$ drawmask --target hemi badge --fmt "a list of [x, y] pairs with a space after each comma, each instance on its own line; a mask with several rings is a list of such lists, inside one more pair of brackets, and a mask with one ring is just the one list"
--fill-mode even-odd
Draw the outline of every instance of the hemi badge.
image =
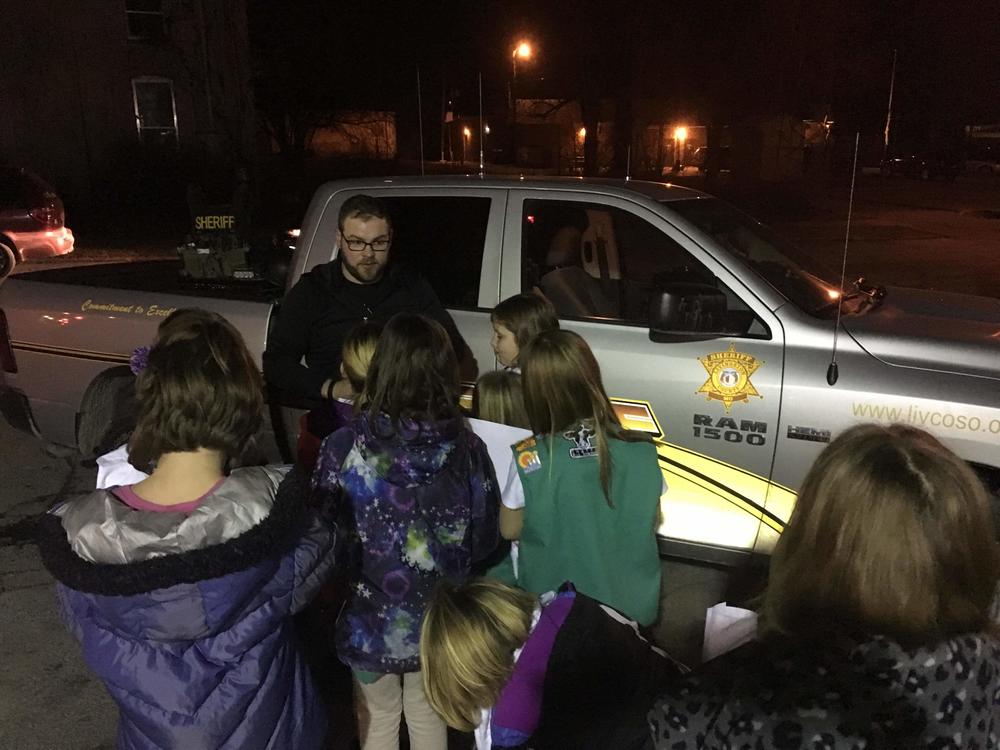
[[825, 443], [831, 442], [831, 431], [827, 430], [821, 430], [810, 427], [805, 427], [789, 426], [787, 432], [787, 438], [792, 439]]

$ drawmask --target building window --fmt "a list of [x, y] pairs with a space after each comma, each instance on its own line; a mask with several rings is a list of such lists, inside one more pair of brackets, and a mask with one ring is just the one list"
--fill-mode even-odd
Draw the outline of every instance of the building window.
[[126, 13], [129, 39], [133, 40], [154, 41], [159, 41], [165, 38], [165, 27], [162, 0], [125, 0]]
[[176, 145], [178, 139], [177, 120], [172, 81], [166, 78], [148, 77], [140, 77], [132, 80], [134, 110], [139, 140], [144, 144], [157, 145]]

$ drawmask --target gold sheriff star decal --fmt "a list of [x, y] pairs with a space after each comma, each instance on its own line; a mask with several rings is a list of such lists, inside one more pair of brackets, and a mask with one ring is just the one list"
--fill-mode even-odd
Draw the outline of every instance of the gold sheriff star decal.
[[735, 351], [735, 344], [731, 344], [727, 351], [712, 353], [698, 359], [707, 372], [709, 377], [696, 393], [706, 393], [707, 400], [722, 400], [726, 412], [729, 412], [734, 402], [748, 402], [750, 396], [762, 398], [751, 382], [750, 377], [764, 362], [758, 360], [751, 355]]

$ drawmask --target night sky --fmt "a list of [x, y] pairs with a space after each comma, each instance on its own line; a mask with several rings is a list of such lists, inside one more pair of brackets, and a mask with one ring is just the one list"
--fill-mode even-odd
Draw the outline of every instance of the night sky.
[[785, 0], [615, 3], [590, 0], [547, 2], [473, 0], [453, 3], [335, 3], [313, 0], [281, 5], [266, 0], [249, 0], [252, 42], [259, 51], [258, 74], [303, 99], [316, 98], [342, 107], [368, 106], [395, 110], [403, 122], [416, 117], [415, 85], [417, 64], [421, 67], [426, 109], [440, 108], [441, 91], [446, 87], [459, 112], [477, 112], [477, 73], [483, 74], [486, 112], [502, 110], [515, 40], [527, 37], [535, 47], [535, 58], [518, 69], [524, 96], [640, 98], [665, 99], [673, 112], [688, 113], [695, 120], [732, 121], [742, 116], [781, 112], [805, 118], [831, 118], [846, 126], [876, 132], [883, 127], [894, 48], [898, 51], [894, 123], [901, 138], [924, 138], [972, 123], [1000, 121], [1000, 2], [869, 1], [863, 0]]

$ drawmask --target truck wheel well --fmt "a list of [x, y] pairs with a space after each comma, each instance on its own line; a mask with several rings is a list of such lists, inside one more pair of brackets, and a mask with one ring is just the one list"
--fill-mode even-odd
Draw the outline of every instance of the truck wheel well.
[[0, 233], [0, 281], [11, 273], [17, 261], [17, 253], [14, 243], [4, 235]]
[[101, 372], [88, 386], [83, 396], [77, 418], [77, 446], [81, 455], [86, 458], [96, 457], [117, 447], [126, 441], [134, 428], [137, 415], [135, 396], [135, 377], [128, 366], [117, 366]]

